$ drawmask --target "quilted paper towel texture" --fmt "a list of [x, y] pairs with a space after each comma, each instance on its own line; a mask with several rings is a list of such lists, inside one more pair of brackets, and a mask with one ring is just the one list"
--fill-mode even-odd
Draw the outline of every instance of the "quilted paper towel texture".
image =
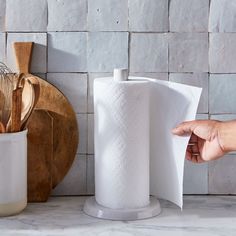
[[124, 208], [135, 208], [144, 207], [149, 204], [149, 89], [148, 82], [143, 81], [133, 82], [115, 82], [109, 79], [96, 79], [94, 83], [95, 125], [95, 189], [96, 201], [100, 204], [107, 207], [115, 209]]
[[179, 123], [183, 121], [195, 119], [196, 112], [200, 97], [201, 89], [191, 86], [145, 78], [137, 77], [129, 77], [128, 81], [117, 82], [111, 78], [105, 78], [95, 79], [94, 86], [95, 126], [95, 194], [97, 202], [103, 206], [115, 209], [122, 208], [135, 208], [147, 206], [149, 202], [149, 194], [169, 200], [182, 207], [184, 159], [189, 137], [180, 137], [172, 135], [171, 129]]

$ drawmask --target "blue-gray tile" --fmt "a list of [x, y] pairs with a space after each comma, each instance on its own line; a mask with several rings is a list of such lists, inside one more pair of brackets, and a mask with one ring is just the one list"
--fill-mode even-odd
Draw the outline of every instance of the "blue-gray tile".
[[156, 73], [140, 72], [134, 73], [136, 72], [132, 72], [128, 75], [138, 77], [144, 77], [151, 78], [155, 79], [168, 81], [169, 75], [168, 77], [168, 73]]
[[210, 44], [209, 51], [209, 60], [210, 72], [213, 73], [236, 73], [236, 62], [235, 64], [236, 56], [236, 34], [232, 33], [210, 33], [209, 46]]
[[235, 22], [236, 14], [236, 6], [235, 1], [229, 0], [211, 0], [210, 8], [209, 25], [209, 32], [236, 32], [236, 20]]
[[95, 193], [95, 181], [94, 160], [94, 156], [92, 155], [87, 155], [87, 194], [92, 195]]
[[79, 129], [79, 144], [78, 148], [77, 153], [81, 154], [85, 154], [87, 153], [87, 149], [88, 131], [88, 114], [77, 114], [76, 117], [77, 117], [77, 121]]
[[6, 60], [5, 55], [6, 41], [6, 34], [4, 33], [0, 33], [0, 60], [1, 62], [5, 62], [5, 58]]
[[69, 2], [66, 0], [49, 0], [48, 3], [48, 23], [47, 30], [50, 31], [86, 31], [87, 27], [87, 0], [70, 0]]
[[107, 1], [101, 0], [88, 0], [88, 26], [90, 31], [127, 31], [128, 27], [128, 4], [127, 0], [111, 0]]
[[87, 167], [86, 169], [87, 160], [86, 155], [76, 155], [74, 162], [71, 168], [65, 177], [59, 185], [53, 190], [52, 195], [56, 196], [73, 195], [85, 195], [86, 193], [86, 178], [87, 176], [86, 171]]
[[88, 114], [88, 139], [87, 144], [88, 142], [87, 149], [87, 153], [90, 154], [94, 154], [94, 114]]
[[87, 72], [87, 32], [52, 32], [48, 34], [48, 72]]
[[184, 194], [207, 194], [208, 192], [208, 165], [207, 163], [203, 163], [199, 164], [193, 163], [187, 160], [185, 161], [184, 176], [184, 184], [183, 188]]
[[141, 32], [168, 32], [168, 1], [166, 0], [157, 0], [159, 1], [153, 0], [129, 0], [129, 29], [130, 31]]
[[35, 1], [29, 0], [7, 0], [6, 3], [6, 29], [7, 31], [16, 32], [46, 32], [47, 28], [47, 0], [39, 0]]
[[208, 72], [208, 33], [170, 33], [169, 36], [169, 72]]
[[87, 111], [87, 74], [73, 73], [48, 73], [47, 76], [47, 80], [58, 88], [62, 91], [62, 92], [68, 99], [72, 105], [75, 112], [78, 113], [86, 113]]
[[130, 72], [168, 72], [168, 43], [167, 34], [149, 33], [144, 34], [140, 33], [131, 33], [130, 54]]
[[208, 73], [170, 73], [169, 78], [170, 81], [179, 83], [186, 84], [203, 88], [202, 92], [201, 97], [198, 108], [198, 113], [208, 113], [208, 83], [209, 85]]
[[6, 31], [5, 30], [5, 21], [6, 5], [6, 0], [0, 0], [0, 7], [1, 5], [0, 10], [0, 32]]
[[113, 72], [114, 68], [128, 68], [128, 32], [90, 32], [88, 36], [88, 68], [89, 72]]
[[236, 155], [225, 155], [224, 157], [218, 160], [210, 162], [209, 165], [209, 193], [212, 194], [236, 194]]
[[210, 75], [209, 92], [209, 112], [210, 114], [231, 113], [236, 113], [236, 95], [235, 91], [236, 87], [236, 74], [212, 74]]
[[208, 20], [209, 4], [209, 0], [171, 0], [169, 9], [170, 9], [169, 15], [170, 21], [170, 31], [173, 32], [208, 32]]

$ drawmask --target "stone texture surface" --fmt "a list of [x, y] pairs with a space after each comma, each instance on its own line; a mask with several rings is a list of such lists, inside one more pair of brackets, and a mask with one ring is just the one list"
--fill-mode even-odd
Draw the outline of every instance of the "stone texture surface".
[[211, 33], [209, 42], [210, 42], [209, 54], [209, 58], [210, 72], [213, 73], [236, 73], [236, 65], [235, 61], [236, 57], [235, 58], [236, 52], [236, 34], [230, 33]]
[[5, 60], [5, 54], [6, 40], [6, 34], [4, 33], [0, 33], [0, 62], [4, 62]]
[[56, 32], [54, 33], [49, 33], [48, 38], [48, 72], [87, 72], [87, 33], [83, 32]]
[[[4, 61], [6, 53], [6, 64], [16, 72], [15, 61], [12, 46], [13, 41], [35, 41], [36, 45], [33, 52], [33, 60], [31, 68], [31, 72], [55, 84], [69, 99], [77, 115], [80, 131], [80, 142], [77, 153], [80, 157], [73, 166], [73, 170], [57, 190], [60, 195], [69, 194], [94, 194], [94, 187], [93, 100], [93, 78], [111, 76], [115, 67], [128, 68], [131, 76], [147, 77], [178, 82], [203, 87], [198, 113], [206, 113], [197, 116], [197, 119], [207, 119], [210, 114], [210, 119], [225, 120], [236, 119], [236, 97], [235, 93], [236, 83], [236, 24], [236, 4], [234, 0], [87, 0], [0, 0], [0, 45], [0, 61]], [[207, 164], [195, 165], [186, 161], [184, 181], [184, 193], [205, 194], [208, 188], [207, 175], [208, 171]], [[232, 169], [227, 172], [227, 164], [217, 164], [216, 169], [222, 169], [227, 173], [227, 177], [223, 177], [224, 185], [228, 185], [227, 181], [233, 181], [234, 177]], [[220, 178], [215, 170], [214, 185], [221, 186]], [[230, 193], [230, 189], [220, 189], [222, 193]], [[211, 74], [209, 81], [207, 75], [208, 70]], [[209, 25], [210, 36], [208, 36], [207, 29]], [[233, 165], [234, 161], [225, 161], [221, 162], [229, 162]]]
[[88, 131], [88, 115], [86, 114], [77, 114], [76, 117], [77, 117], [77, 121], [79, 129], [79, 144], [78, 148], [77, 153], [81, 154], [85, 154], [87, 153], [87, 149]]
[[45, 73], [32, 73], [32, 74], [41, 78], [42, 79], [47, 80], [47, 74]]
[[49, 0], [48, 3], [48, 28], [47, 26], [48, 31], [85, 31], [87, 28], [87, 1], [85, 0]]
[[220, 75], [216, 74], [212, 74], [211, 73], [209, 83], [210, 81], [209, 88], [210, 86], [209, 95], [209, 110], [210, 114], [225, 113], [236, 113], [236, 95], [235, 91], [236, 85], [236, 74], [222, 74]]
[[128, 27], [128, 5], [127, 0], [111, 0], [107, 1], [101, 0], [88, 0], [88, 26], [90, 31], [127, 31]]
[[6, 0], [0, 0], [0, 32], [5, 31], [5, 20], [6, 4]]
[[170, 73], [169, 78], [170, 81], [179, 83], [186, 84], [203, 88], [201, 97], [198, 108], [198, 113], [208, 113], [208, 88], [209, 90], [208, 81], [208, 73]]
[[168, 72], [168, 48], [167, 35], [165, 34], [145, 33], [147, 34], [137, 33], [131, 33], [130, 54], [130, 71], [133, 72]]
[[144, 0], [146, 1], [140, 0], [129, 0], [129, 29], [130, 31], [143, 32], [167, 32], [169, 23], [168, 22], [168, 0]]
[[186, 160], [185, 162], [184, 177], [184, 184], [183, 188], [184, 194], [208, 194], [208, 164], [206, 163], [197, 164]]
[[93, 87], [94, 79], [97, 78], [105, 77], [109, 77], [113, 76], [113, 73], [89, 73], [88, 88], [88, 111], [89, 113], [93, 113], [94, 111], [93, 94]]
[[88, 36], [88, 72], [113, 72], [113, 68], [128, 68], [128, 32], [91, 32]]
[[45, 33], [8, 33], [7, 40], [7, 63], [8, 65], [14, 72], [17, 71], [15, 63], [15, 57], [12, 46], [13, 42], [26, 42], [30, 41], [34, 42], [34, 46], [32, 56], [31, 69], [30, 71], [34, 73], [46, 73], [47, 71], [47, 34]]
[[236, 120], [236, 114], [219, 114], [215, 115], [210, 115], [210, 119], [213, 120], [227, 121], [232, 120]]
[[48, 81], [53, 84], [62, 91], [69, 100], [72, 105], [75, 112], [78, 113], [86, 113], [87, 111], [87, 74], [71, 73], [48, 73], [47, 78]]
[[29, 0], [7, 0], [6, 3], [6, 27], [7, 31], [15, 31], [20, 32], [18, 31], [29, 32], [43, 32], [47, 30], [47, 0], [39, 0], [35, 1]]
[[60, 184], [53, 190], [52, 195], [56, 196], [71, 195], [81, 195], [86, 194], [86, 164], [87, 160], [86, 159], [86, 155], [77, 155], [71, 168], [66, 176]]
[[236, 6], [235, 1], [229, 0], [211, 0], [210, 10], [209, 21], [209, 32], [236, 32], [236, 20], [235, 22], [236, 16]]
[[159, 80], [163, 80], [168, 81], [168, 73], [146, 73], [138, 72], [134, 73], [136, 72], [132, 72], [128, 75], [131, 76], [144, 77], [157, 79]]
[[170, 29], [171, 32], [208, 32], [208, 20], [209, 4], [209, 0], [171, 0], [169, 9]]
[[212, 194], [236, 194], [236, 155], [226, 155], [225, 157], [215, 161], [210, 162], [209, 167], [209, 193]]
[[88, 144], [87, 153], [90, 154], [94, 154], [94, 114], [88, 114]]
[[95, 178], [94, 173], [95, 175], [94, 166], [94, 156], [92, 155], [88, 155], [87, 158], [87, 194], [89, 194], [93, 195], [95, 192]]
[[[183, 188], [184, 194], [207, 194], [208, 192], [208, 163], [206, 163], [196, 164], [186, 160], [185, 162], [184, 175], [184, 184]], [[203, 120], [208, 119], [208, 115], [206, 114], [197, 114], [196, 119], [199, 120]]]
[[169, 36], [169, 71], [172, 72], [208, 72], [208, 33], [171, 33]]

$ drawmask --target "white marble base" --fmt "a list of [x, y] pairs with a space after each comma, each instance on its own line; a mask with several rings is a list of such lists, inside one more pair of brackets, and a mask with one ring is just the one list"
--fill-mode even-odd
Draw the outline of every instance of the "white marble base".
[[236, 196], [184, 196], [184, 208], [182, 212], [178, 207], [166, 201], [161, 201], [162, 212], [159, 216], [150, 219], [135, 221], [113, 221], [103, 220], [87, 216], [82, 210], [86, 197], [56, 197], [52, 198], [46, 203], [36, 203], [28, 204], [27, 208], [19, 215], [5, 218], [0, 218], [0, 236], [48, 236], [75, 236], [79, 235], [86, 236], [110, 236], [108, 235], [117, 236], [157, 236], [155, 235], [166, 236], [228, 236], [235, 235], [236, 229]]

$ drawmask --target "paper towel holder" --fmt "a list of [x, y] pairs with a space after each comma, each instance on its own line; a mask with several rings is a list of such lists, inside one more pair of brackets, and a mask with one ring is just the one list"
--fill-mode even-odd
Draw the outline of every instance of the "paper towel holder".
[[[115, 208], [110, 208], [100, 204], [96, 201], [96, 193], [94, 197], [92, 197], [88, 198], [85, 203], [83, 209], [84, 213], [90, 216], [102, 219], [111, 220], [128, 220], [132, 221], [135, 220], [139, 220], [153, 217], [159, 215], [161, 211], [161, 207], [159, 202], [157, 198], [153, 197], [149, 197], [148, 194], [146, 196], [149, 201], [147, 205], [143, 207], [129, 208], [125, 208], [127, 207], [117, 209]], [[114, 69], [113, 78], [116, 84], [117, 83], [122, 83], [126, 81], [128, 81], [128, 69], [122, 68], [117, 68], [119, 69]]]
[[158, 199], [154, 197], [150, 197], [150, 202], [148, 206], [140, 208], [124, 209], [114, 209], [108, 208], [98, 204], [96, 201], [95, 197], [90, 197], [90, 198], [86, 200], [83, 210], [85, 214], [98, 218], [109, 220], [125, 220], [129, 221], [145, 219], [154, 217], [160, 214], [161, 212], [161, 207]]

